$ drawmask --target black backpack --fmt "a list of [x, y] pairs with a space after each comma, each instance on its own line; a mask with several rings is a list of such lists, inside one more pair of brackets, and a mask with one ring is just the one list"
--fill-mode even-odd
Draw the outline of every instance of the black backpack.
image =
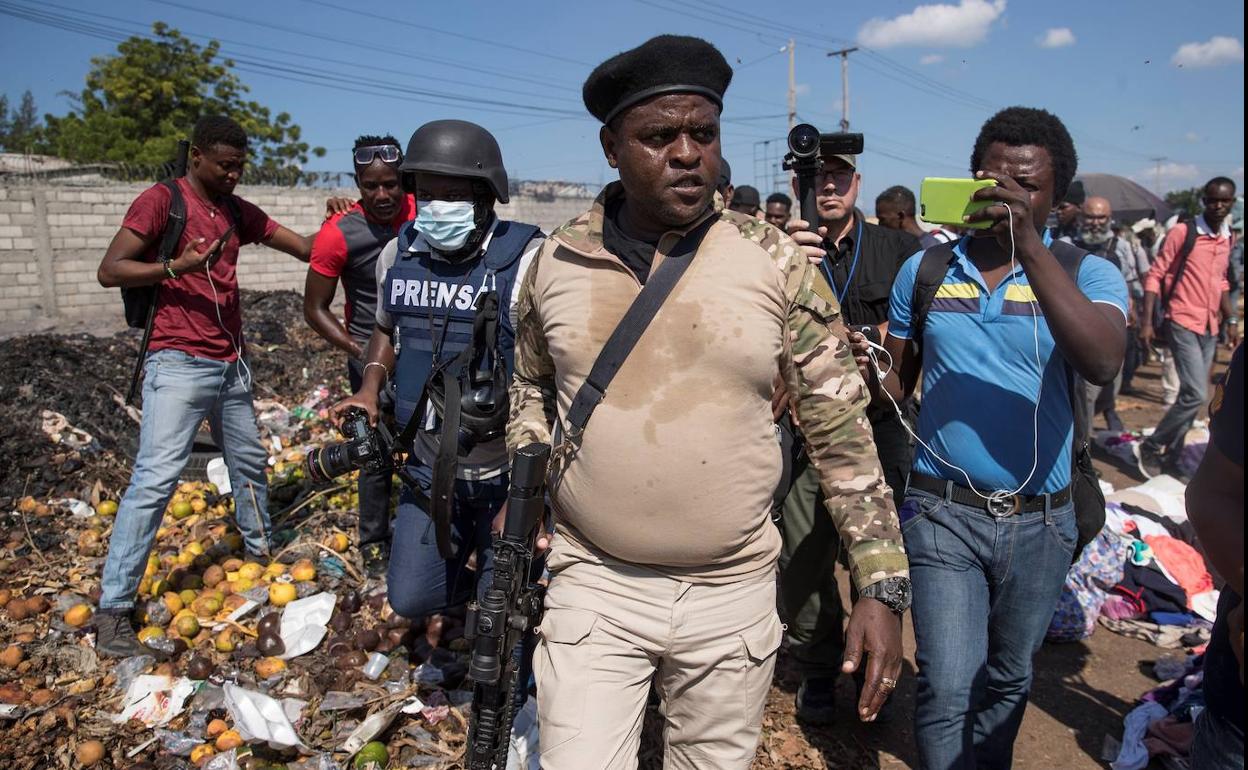
[[[1104, 526], [1106, 519], [1104, 495], [1099, 484], [1099, 477], [1093, 466], [1088, 436], [1089, 432], [1084, 407], [1075, 384], [1075, 372], [1068, 362], [1064, 362], [1074, 421], [1074, 439], [1072, 451], [1071, 493], [1077, 521], [1078, 535], [1072, 561], [1077, 560], [1086, 545], [1093, 540]], [[953, 242], [932, 247], [923, 253], [916, 275], [911, 305], [911, 338], [921, 354], [922, 336], [933, 300], [955, 258]], [[1076, 285], [1079, 268], [1088, 253], [1065, 241], [1054, 240], [1049, 249]]]
[[[171, 195], [168, 218], [156, 254], [156, 259], [163, 262], [177, 258], [177, 246], [186, 226], [186, 207], [185, 200], [175, 179], [166, 179], [159, 183], [168, 189]], [[121, 293], [126, 321], [129, 327], [143, 329], [147, 328], [157, 303], [159, 284], [153, 284], [148, 286], [121, 288]]]

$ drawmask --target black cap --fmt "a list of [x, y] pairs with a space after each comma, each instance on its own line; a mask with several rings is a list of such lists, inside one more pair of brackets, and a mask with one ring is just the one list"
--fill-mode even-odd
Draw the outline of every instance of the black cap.
[[721, 189], [731, 184], [731, 177], [732, 173], [729, 163], [725, 158], [721, 158], [720, 171], [717, 184], [717, 188]]
[[631, 50], [620, 53], [597, 66], [583, 85], [583, 99], [588, 111], [605, 124], [626, 109], [647, 99], [664, 94], [689, 93], [701, 95], [711, 100], [722, 109], [722, 98], [732, 78], [732, 69], [721, 53], [709, 42], [696, 37], [669, 35], [660, 35]]
[[1086, 199], [1086, 192], [1082, 181], [1078, 180], [1074, 180], [1070, 184], [1065, 195], [1062, 200], [1063, 203], [1068, 203], [1077, 206], [1082, 206]]
[[760, 194], [755, 187], [747, 185], [743, 185], [735, 188], [731, 206], [747, 206], [757, 210], [760, 206]]

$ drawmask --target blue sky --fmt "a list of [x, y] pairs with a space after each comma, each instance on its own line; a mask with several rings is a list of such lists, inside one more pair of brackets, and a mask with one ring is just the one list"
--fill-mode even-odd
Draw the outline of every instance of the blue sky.
[[8, 16], [31, 11], [137, 33], [162, 19], [201, 42], [212, 36], [247, 65], [240, 74], [260, 102], [291, 113], [308, 140], [331, 151], [308, 166], [318, 170], [346, 170], [354, 136], [389, 131], [404, 140], [422, 122], [443, 117], [475, 120], [496, 132], [513, 178], [602, 182], [614, 178], [597, 145], [597, 125], [582, 109], [579, 86], [596, 63], [657, 33], [697, 34], [712, 41], [737, 68], [724, 108], [723, 143], [737, 184], [754, 183], [766, 193], [774, 186], [767, 166], [781, 155], [786, 128], [787, 40], [795, 37], [798, 116], [833, 131], [840, 117], [840, 63], [826, 52], [858, 43], [865, 49], [850, 56], [851, 128], [865, 133], [864, 199], [897, 182], [916, 188], [921, 177], [963, 175], [976, 129], [997, 108], [1011, 104], [1046, 107], [1064, 119], [1075, 137], [1083, 171], [1123, 174], [1154, 189], [1159, 156], [1162, 189], [1190, 186], [1218, 173], [1244, 180], [1244, 3], [1231, 0], [1202, 1], [1199, 12], [1156, 0], [1090, 2], [1001, 0], [950, 0], [919, 6], [911, 0], [810, 3], [817, 11], [808, 19], [795, 15], [802, 4], [732, 0], [649, 0], [517, 2], [389, 3], [370, 9], [322, 0], [215, 0], [115, 0], [111, 2], [0, 0], [0, 89], [13, 103], [29, 87], [42, 112], [64, 113], [71, 105], [60, 92], [81, 90], [91, 57], [111, 53], [116, 43]]

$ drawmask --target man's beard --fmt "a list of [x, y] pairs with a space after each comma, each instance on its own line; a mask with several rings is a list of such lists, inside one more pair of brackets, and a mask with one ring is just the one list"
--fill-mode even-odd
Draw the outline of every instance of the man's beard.
[[1093, 229], [1083, 228], [1080, 233], [1080, 237], [1083, 242], [1092, 245], [1100, 245], [1108, 242], [1112, 236], [1112, 230], [1107, 227], [1103, 229]]

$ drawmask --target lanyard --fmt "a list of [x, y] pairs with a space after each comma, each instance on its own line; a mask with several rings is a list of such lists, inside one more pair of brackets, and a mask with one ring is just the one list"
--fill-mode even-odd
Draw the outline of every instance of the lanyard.
[[826, 258], [819, 263], [837, 299], [839, 305], [843, 305], [844, 299], [849, 290], [859, 259], [862, 242], [862, 219], [858, 218], [855, 242], [854, 254], [847, 277], [845, 286], [842, 291], [837, 291], [836, 284]]

